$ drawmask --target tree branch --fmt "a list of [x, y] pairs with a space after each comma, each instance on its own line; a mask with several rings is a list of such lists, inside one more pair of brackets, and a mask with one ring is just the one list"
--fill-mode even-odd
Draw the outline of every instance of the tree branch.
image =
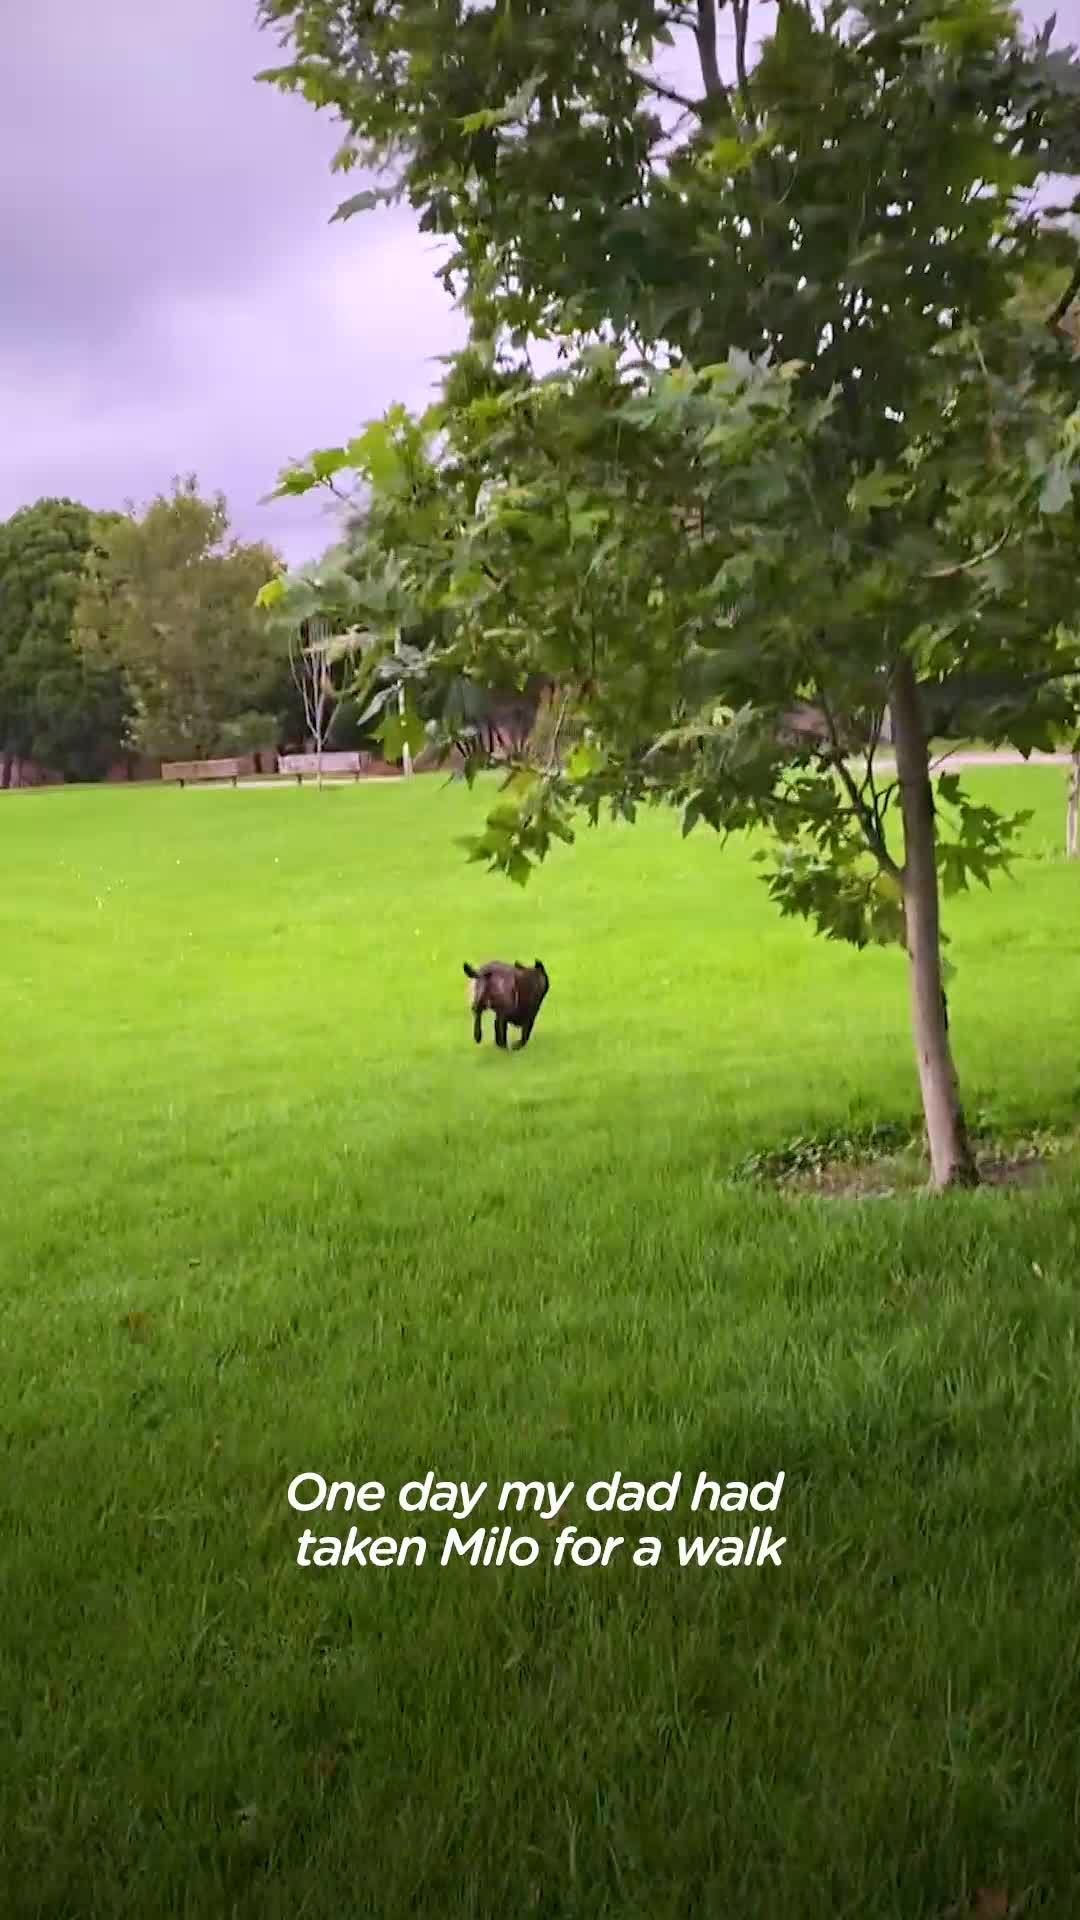
[[946, 565], [929, 570], [924, 577], [928, 579], [941, 579], [953, 577], [975, 568], [995, 556], [1006, 543], [1012, 530], [1011, 526], [1006, 528], [1005, 532], [985, 550], [965, 561]]
[[888, 851], [883, 831], [875, 810], [868, 805], [855, 781], [840, 743], [834, 719], [819, 677], [815, 686], [828, 731], [832, 752], [828, 757], [836, 768], [871, 851], [883, 869], [895, 879], [901, 879], [901, 870]]
[[1048, 317], [1046, 323], [1050, 331], [1056, 334], [1061, 332], [1061, 324], [1080, 291], [1080, 260], [1074, 268], [1066, 289]]
[[753, 111], [746, 60], [746, 47], [749, 24], [750, 0], [731, 0], [733, 15], [735, 23], [735, 56], [738, 87], [741, 104], [747, 117], [753, 120]]
[[697, 26], [695, 31], [703, 82], [708, 100], [717, 101], [723, 106], [729, 106], [728, 91], [720, 75], [717, 51], [717, 31], [716, 0], [698, 0], [697, 11]]
[[869, 796], [869, 805], [878, 835], [882, 843], [886, 845], [885, 822], [885, 813], [887, 809], [887, 789], [883, 795], [876, 786], [874, 760], [879, 745], [885, 716], [885, 708], [875, 711], [871, 732], [866, 748], [865, 773], [860, 788], [860, 794]]
[[879, 818], [877, 809], [869, 807], [857, 786], [845, 759], [839, 755], [834, 762], [869, 846], [882, 869], [898, 881], [901, 877], [901, 869], [888, 850], [884, 836], [883, 826]]
[[631, 68], [631, 77], [640, 84], [642, 88], [679, 107], [686, 113], [700, 115], [702, 101], [693, 101], [647, 74]]
[[561, 772], [561, 764], [558, 757], [558, 752], [561, 734], [568, 708], [570, 695], [568, 689], [563, 696], [552, 738], [548, 758], [547, 773]]

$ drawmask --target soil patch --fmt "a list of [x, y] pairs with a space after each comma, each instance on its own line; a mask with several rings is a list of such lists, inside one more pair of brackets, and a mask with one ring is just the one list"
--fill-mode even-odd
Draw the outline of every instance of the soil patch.
[[[766, 1187], [790, 1197], [847, 1200], [907, 1198], [931, 1191], [921, 1129], [886, 1125], [859, 1132], [796, 1140], [782, 1148], [752, 1155], [737, 1171], [738, 1182]], [[974, 1140], [980, 1185], [976, 1190], [1034, 1188], [1080, 1152], [1080, 1134], [1051, 1134], [1034, 1129], [1029, 1137], [998, 1138], [977, 1129]]]

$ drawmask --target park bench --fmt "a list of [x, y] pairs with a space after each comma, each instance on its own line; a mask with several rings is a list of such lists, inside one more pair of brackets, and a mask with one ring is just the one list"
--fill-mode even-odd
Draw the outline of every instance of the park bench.
[[254, 756], [248, 756], [198, 761], [163, 763], [161, 771], [162, 781], [176, 781], [182, 788], [187, 784], [193, 784], [229, 780], [235, 788], [239, 779], [253, 776], [255, 771]]
[[[358, 751], [342, 751], [338, 752], [324, 752], [321, 758], [322, 773], [325, 778], [351, 774], [355, 780], [363, 773], [370, 759], [371, 755]], [[278, 770], [280, 774], [293, 775], [299, 786], [305, 777], [316, 778], [319, 771], [319, 756], [312, 754], [289, 754], [278, 756]]]

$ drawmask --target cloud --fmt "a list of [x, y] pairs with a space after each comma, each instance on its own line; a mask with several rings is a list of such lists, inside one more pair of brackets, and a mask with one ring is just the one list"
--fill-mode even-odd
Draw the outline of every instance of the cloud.
[[48, 405], [37, 382], [0, 381], [0, 405], [7, 448], [22, 448], [17, 465], [20, 498], [60, 489], [99, 507], [148, 498], [177, 473], [195, 471], [205, 491], [225, 490], [238, 532], [272, 541], [292, 561], [313, 556], [334, 538], [333, 522], [321, 499], [261, 504], [284, 464], [320, 445], [338, 443], [397, 398], [412, 406], [423, 401], [439, 372], [433, 356], [448, 350], [464, 331], [434, 279], [434, 258], [405, 220], [371, 215], [365, 245], [336, 238], [334, 245], [298, 243], [279, 268], [246, 285], [164, 290], [142, 309], [139, 340], [124, 353], [54, 373]]
[[19, 72], [49, 74], [47, 90], [29, 84], [7, 103], [0, 129], [0, 249], [6, 267], [0, 316], [0, 515], [46, 493], [66, 493], [100, 507], [149, 498], [179, 472], [196, 471], [205, 490], [225, 490], [238, 532], [274, 541], [295, 561], [319, 550], [334, 534], [319, 504], [260, 504], [287, 458], [341, 438], [396, 399], [419, 402], [438, 375], [432, 360], [462, 338], [461, 322], [435, 278], [435, 258], [408, 215], [385, 212], [331, 227], [329, 217], [345, 189], [328, 171], [337, 130], [303, 102], [254, 83], [254, 73], [277, 59], [275, 44], [230, 3], [196, 0], [168, 10], [139, 0], [109, 0], [90, 11], [63, 0], [36, 0], [8, 25], [9, 56]]
[[[319, 502], [260, 503], [287, 459], [348, 435], [395, 400], [421, 402], [439, 373], [432, 359], [461, 341], [463, 329], [435, 278], [435, 257], [407, 212], [385, 212], [330, 226], [332, 208], [356, 183], [329, 174], [338, 130], [302, 101], [255, 82], [254, 73], [278, 60], [276, 43], [254, 27], [254, 0], [96, 0], [30, 0], [5, 20], [5, 54], [20, 86], [8, 88], [0, 121], [0, 256], [4, 263], [0, 327], [0, 516], [46, 493], [68, 494], [98, 507], [148, 499], [179, 472], [195, 471], [205, 489], [226, 492], [238, 532], [277, 543], [293, 562], [317, 555], [335, 531]], [[686, 40], [664, 60], [668, 83], [697, 91], [696, 58]], [[1065, 0], [1060, 30], [1075, 34], [1080, 0]], [[721, 35], [722, 65], [732, 65], [731, 32]], [[773, 7], [762, 6], [754, 27], [772, 24]]]

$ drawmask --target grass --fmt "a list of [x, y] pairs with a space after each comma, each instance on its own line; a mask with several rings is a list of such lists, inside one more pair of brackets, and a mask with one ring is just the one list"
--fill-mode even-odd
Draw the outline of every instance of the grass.
[[[656, 818], [586, 836], [521, 893], [464, 866], [450, 843], [478, 801], [428, 782], [315, 792], [52, 792], [3, 800], [0, 1421], [0, 1871], [6, 1920], [526, 1916], [632, 1920], [932, 1920], [988, 1887], [1047, 1915], [1079, 1910], [1075, 1785], [1080, 1776], [1078, 1185], [1067, 1164], [1040, 1191], [798, 1204], [730, 1177], [747, 1159], [808, 1136], [905, 1123], [915, 1099], [900, 959], [833, 948], [775, 916], [747, 856]], [[954, 1033], [970, 1111], [1002, 1130], [1072, 1125], [1080, 1086], [1080, 873], [1059, 860], [1062, 776], [1028, 768], [972, 777], [973, 791], [1037, 810], [1014, 881], [951, 911]], [[437, 1565], [444, 1519], [384, 1523], [436, 1543], [423, 1568], [317, 1570], [294, 1564], [302, 1525], [344, 1535], [345, 1514], [304, 1523], [285, 1501], [292, 1476], [314, 1468], [335, 1479], [574, 1479], [565, 1518], [586, 1532], [658, 1535], [668, 1549], [657, 1567], [553, 1568], [547, 1528], [541, 1564], [522, 1570]], [[674, 1538], [700, 1529], [687, 1515], [590, 1517], [580, 1487], [613, 1473], [760, 1480], [784, 1469], [781, 1569], [679, 1569]], [[524, 1060], [472, 1047], [461, 961], [543, 957], [553, 989]]]

